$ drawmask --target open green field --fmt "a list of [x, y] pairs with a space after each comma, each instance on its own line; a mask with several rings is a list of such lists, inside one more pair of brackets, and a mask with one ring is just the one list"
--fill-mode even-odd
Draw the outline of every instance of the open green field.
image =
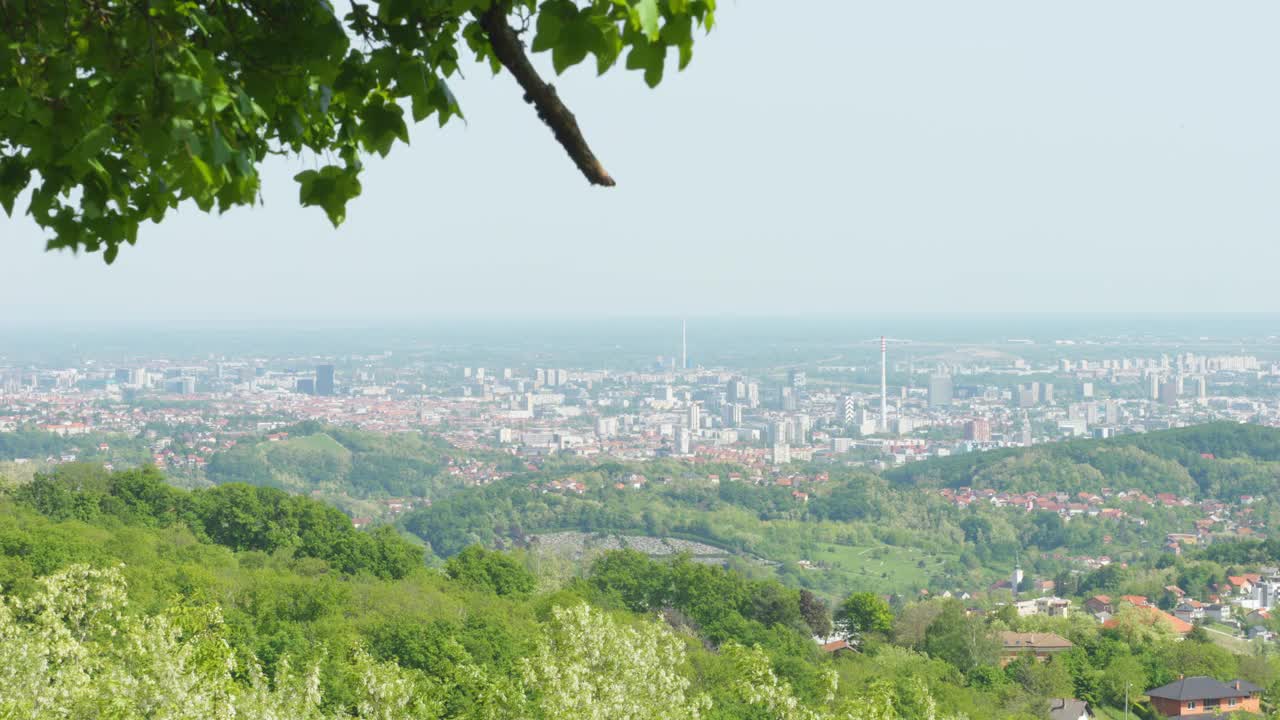
[[912, 593], [928, 586], [929, 580], [949, 557], [926, 553], [920, 550], [883, 545], [855, 547], [851, 546], [822, 544], [808, 559], [821, 567], [810, 572], [827, 573], [835, 583], [848, 586], [843, 592], [863, 591]]
[[292, 449], [315, 452], [336, 453], [346, 455], [350, 452], [328, 434], [320, 433], [316, 434], [294, 437], [279, 442], [278, 444], [267, 444], [263, 446], [264, 450], [269, 448], [273, 445], [287, 447]]
[[1212, 641], [1231, 652], [1239, 654], [1250, 654], [1251, 648], [1249, 641], [1247, 639], [1236, 637], [1229, 632], [1230, 629], [1224, 626], [1205, 626], [1204, 628]]

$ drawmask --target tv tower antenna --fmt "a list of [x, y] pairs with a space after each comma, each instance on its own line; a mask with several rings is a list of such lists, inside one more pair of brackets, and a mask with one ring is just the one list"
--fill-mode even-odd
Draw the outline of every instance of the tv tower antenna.
[[888, 431], [887, 398], [887, 343], [885, 337], [881, 336], [881, 384], [880, 429], [882, 433]]
[[682, 346], [681, 369], [688, 370], [687, 357], [687, 321], [682, 318]]

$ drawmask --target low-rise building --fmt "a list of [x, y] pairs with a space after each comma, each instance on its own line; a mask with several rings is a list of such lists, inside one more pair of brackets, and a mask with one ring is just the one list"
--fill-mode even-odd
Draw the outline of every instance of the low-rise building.
[[1224, 683], [1206, 676], [1185, 677], [1167, 685], [1146, 691], [1153, 707], [1164, 717], [1177, 717], [1212, 714], [1222, 714], [1240, 711], [1260, 714], [1260, 700], [1262, 688], [1249, 682], [1237, 679]]
[[1029, 655], [1042, 662], [1046, 660], [1053, 655], [1070, 650], [1074, 645], [1068, 640], [1054, 633], [1024, 633], [1008, 631], [1004, 631], [999, 634], [1002, 646], [1001, 664], [1002, 668], [1020, 657]]

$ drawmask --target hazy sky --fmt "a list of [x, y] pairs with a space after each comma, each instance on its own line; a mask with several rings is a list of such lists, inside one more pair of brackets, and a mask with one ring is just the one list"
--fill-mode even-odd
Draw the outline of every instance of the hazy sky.
[[258, 322], [294, 317], [343, 323], [466, 315], [657, 315], [867, 313], [890, 311], [1280, 311], [1274, 279], [1280, 256], [1280, 45], [1275, 42], [1280, 6], [1273, 2], [1082, 1], [1063, 3], [969, 1], [722, 0], [717, 30], [698, 42], [692, 66], [650, 92], [638, 74], [619, 69], [601, 79], [585, 64], [555, 82], [618, 188], [590, 188], [520, 96], [513, 80], [474, 66], [453, 86], [469, 118], [442, 131], [424, 123], [387, 160], [371, 160], [345, 226], [333, 231], [318, 208], [300, 209], [292, 175], [314, 161], [278, 162], [265, 170], [265, 206], [208, 217], [191, 208], [143, 232], [109, 269], [98, 255], [45, 254], [42, 234], [27, 218], [0, 221], [0, 323], [131, 321]]

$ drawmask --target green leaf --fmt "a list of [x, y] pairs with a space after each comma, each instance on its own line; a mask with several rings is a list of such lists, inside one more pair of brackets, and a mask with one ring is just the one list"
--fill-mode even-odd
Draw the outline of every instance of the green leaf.
[[203, 97], [203, 83], [198, 79], [189, 75], [175, 74], [168, 80], [174, 95], [175, 102], [186, 103], [199, 102]]
[[393, 102], [386, 102], [381, 98], [377, 98], [365, 106], [361, 112], [360, 139], [366, 150], [385, 156], [389, 153], [394, 141], [398, 138], [407, 144], [409, 141], [408, 130], [403, 118], [403, 109]]
[[656, 87], [661, 81], [663, 74], [666, 52], [665, 46], [655, 43], [651, 43], [641, 37], [633, 46], [627, 57], [626, 65], [627, 69], [643, 69], [646, 83], [651, 87]]
[[635, 10], [636, 15], [641, 31], [652, 41], [656, 41], [660, 33], [659, 21], [660, 15], [658, 0], [640, 0], [636, 3]]
[[578, 13], [562, 27], [557, 43], [552, 50], [552, 58], [553, 66], [557, 74], [561, 74], [567, 69], [583, 61], [589, 52], [599, 47], [602, 37], [600, 29], [592, 23], [590, 17], [584, 13]]
[[30, 180], [31, 170], [22, 157], [11, 156], [0, 158], [0, 204], [4, 209], [7, 215], [11, 217], [16, 198], [25, 188]]
[[212, 132], [211, 152], [214, 166], [221, 166], [226, 164], [230, 161], [232, 154], [232, 149], [219, 129], [215, 126]]
[[323, 209], [335, 228], [345, 220], [345, 210], [347, 202], [361, 193], [361, 186], [357, 177], [358, 170], [329, 165], [318, 171], [310, 170], [297, 174], [294, 179], [300, 184], [299, 201], [303, 206], [318, 206]]
[[561, 2], [545, 2], [536, 17], [535, 34], [531, 47], [533, 52], [543, 52], [553, 48], [558, 41], [563, 24], [563, 18], [566, 13]]

